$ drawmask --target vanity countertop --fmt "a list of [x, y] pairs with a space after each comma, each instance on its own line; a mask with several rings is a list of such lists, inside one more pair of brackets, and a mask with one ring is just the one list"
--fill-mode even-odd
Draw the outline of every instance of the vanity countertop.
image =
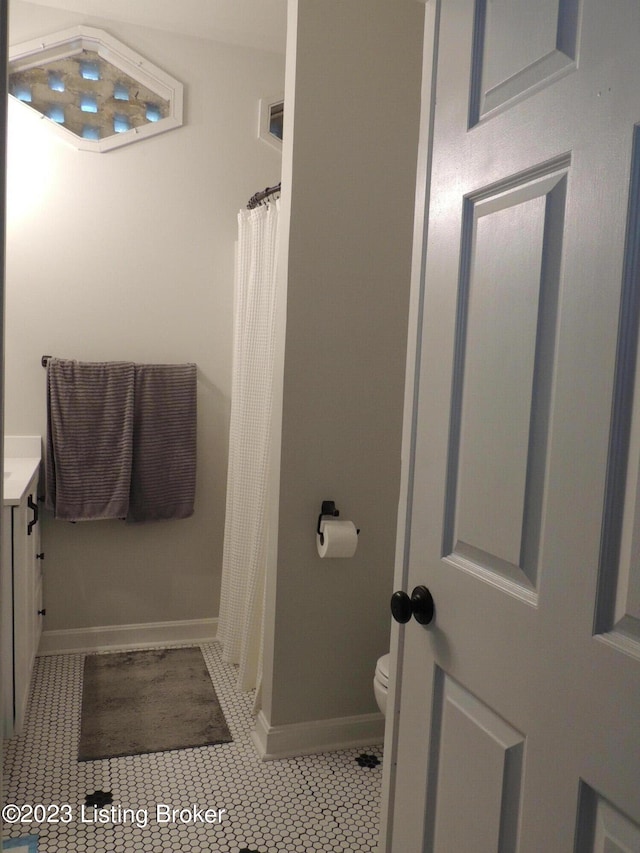
[[4, 471], [3, 494], [3, 505], [7, 506], [19, 504], [33, 476], [38, 470], [41, 460], [41, 436], [5, 436], [4, 445]]

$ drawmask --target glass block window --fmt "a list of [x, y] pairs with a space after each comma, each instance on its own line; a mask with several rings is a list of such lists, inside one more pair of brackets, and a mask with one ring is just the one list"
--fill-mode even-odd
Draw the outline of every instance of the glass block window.
[[146, 104], [146, 116], [147, 120], [151, 122], [155, 122], [159, 121], [162, 117], [162, 111], [160, 106], [156, 104]]
[[121, 82], [117, 82], [114, 86], [114, 99], [122, 101], [129, 101], [129, 89], [127, 85]]
[[52, 91], [61, 93], [65, 91], [65, 85], [63, 77], [59, 74], [50, 70], [48, 77], [48, 83], [49, 87]]
[[47, 109], [46, 115], [53, 121], [59, 124], [65, 124], [65, 112], [63, 106], [54, 105], [50, 105]]
[[88, 94], [81, 95], [79, 100], [80, 104], [80, 108], [82, 112], [98, 113], [98, 101], [96, 96]]
[[9, 76], [9, 93], [26, 105], [52, 121], [52, 128], [81, 149], [104, 151], [180, 126], [182, 122], [182, 84], [101, 30], [85, 27], [79, 27], [10, 49]]
[[85, 139], [96, 140], [96, 141], [100, 139], [100, 128], [96, 126], [88, 125], [84, 125], [82, 131], [82, 137]]
[[12, 88], [12, 94], [19, 100], [26, 103], [31, 103], [32, 99], [31, 87], [25, 84], [16, 81]]
[[113, 119], [113, 128], [114, 132], [118, 133], [122, 133], [127, 131], [131, 129], [131, 125], [129, 120], [127, 116], [122, 114], [116, 114]]
[[87, 80], [98, 81], [101, 79], [100, 63], [97, 55], [95, 61], [80, 61], [80, 73], [83, 79]]

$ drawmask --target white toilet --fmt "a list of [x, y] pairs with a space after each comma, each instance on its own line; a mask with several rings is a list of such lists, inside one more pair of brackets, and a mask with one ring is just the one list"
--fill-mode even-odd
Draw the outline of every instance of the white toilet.
[[389, 666], [390, 654], [388, 653], [379, 658], [376, 665], [375, 674], [373, 681], [374, 691], [375, 697], [379, 708], [383, 715], [386, 715], [386, 708], [389, 677]]

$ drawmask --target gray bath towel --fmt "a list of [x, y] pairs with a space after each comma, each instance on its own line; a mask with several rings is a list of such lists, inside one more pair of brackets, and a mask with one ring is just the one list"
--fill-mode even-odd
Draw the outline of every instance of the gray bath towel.
[[51, 358], [47, 367], [47, 450], [45, 464], [46, 506], [59, 519], [74, 521], [125, 518], [128, 510], [132, 460], [132, 429], [134, 413], [134, 364], [129, 362], [87, 363]]
[[185, 518], [193, 514], [196, 476], [196, 410], [197, 372], [195, 364], [173, 365], [135, 365], [135, 411], [133, 435], [133, 459], [128, 520], [137, 522], [144, 521]]

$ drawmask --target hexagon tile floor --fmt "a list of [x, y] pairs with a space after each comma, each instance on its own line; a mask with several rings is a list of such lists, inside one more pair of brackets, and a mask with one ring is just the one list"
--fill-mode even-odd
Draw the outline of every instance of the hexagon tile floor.
[[45, 806], [33, 813], [34, 823], [3, 823], [4, 838], [38, 835], [38, 853], [332, 853], [336, 851], [363, 853], [376, 850], [381, 782], [381, 746], [375, 746], [266, 762], [259, 760], [251, 740], [253, 694], [238, 693], [235, 688], [235, 668], [222, 661], [218, 644], [212, 643], [201, 646], [234, 741], [228, 744], [89, 762], [77, 762], [84, 655], [78, 654], [37, 658], [31, 699], [23, 734], [5, 743], [3, 772], [4, 804], [16, 804], [20, 818], [29, 817], [23, 806]]

